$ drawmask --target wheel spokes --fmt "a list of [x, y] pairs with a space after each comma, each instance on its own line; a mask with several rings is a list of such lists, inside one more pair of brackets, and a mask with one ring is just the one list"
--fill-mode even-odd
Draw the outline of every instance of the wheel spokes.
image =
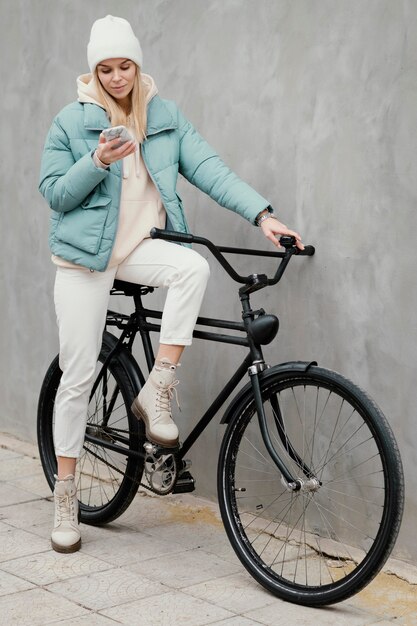
[[[296, 384], [269, 393], [269, 400], [264, 402], [273, 442], [279, 455], [291, 464], [293, 475], [306, 483], [306, 476], [315, 476], [323, 483], [312, 491], [288, 492], [282, 482], [280, 474], [265, 448], [255, 416], [249, 422], [239, 441], [235, 462], [234, 481], [238, 488], [233, 492], [236, 513], [241, 522], [241, 530], [250, 546], [254, 557], [280, 577], [294, 584], [308, 587], [330, 585], [349, 575], [366, 556], [378, 533], [383, 512], [384, 478], [380, 455], [372, 434], [355, 407], [333, 390], [310, 385]], [[370, 486], [374, 495], [369, 497]]]

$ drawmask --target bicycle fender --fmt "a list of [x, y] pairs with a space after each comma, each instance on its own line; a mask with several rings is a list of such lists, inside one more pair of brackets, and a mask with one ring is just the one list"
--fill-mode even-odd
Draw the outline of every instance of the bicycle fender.
[[[142, 388], [145, 383], [145, 379], [141, 370], [138, 364], [132, 355], [123, 344], [119, 348], [115, 356], [119, 359], [131, 381], [134, 390], [138, 392]], [[103, 334], [103, 342], [110, 350], [114, 349], [118, 342], [118, 338], [106, 330]]]
[[[273, 375], [300, 372], [306, 372], [312, 365], [317, 366], [317, 361], [288, 361], [268, 368], [259, 374], [261, 384]], [[232, 415], [240, 404], [245, 401], [245, 397], [252, 395], [252, 386], [249, 381], [236, 395], [228, 406], [219, 424], [228, 424]]]

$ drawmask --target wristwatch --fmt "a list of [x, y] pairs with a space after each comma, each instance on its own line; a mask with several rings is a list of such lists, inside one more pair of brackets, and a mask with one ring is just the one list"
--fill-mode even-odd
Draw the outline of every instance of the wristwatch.
[[[267, 207], [261, 211], [255, 219], [255, 225], [259, 227], [261, 223], [265, 220], [270, 218], [277, 219], [278, 219], [273, 212], [273, 209], [271, 205], [267, 205], [269, 206]], [[269, 211], [265, 214], [264, 212], [265, 210]]]

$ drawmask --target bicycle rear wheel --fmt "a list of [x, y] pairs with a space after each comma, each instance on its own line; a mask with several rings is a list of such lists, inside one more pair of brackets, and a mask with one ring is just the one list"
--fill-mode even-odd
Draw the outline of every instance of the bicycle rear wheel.
[[[129, 374], [124, 364], [116, 356], [110, 360], [106, 371], [89, 403], [86, 432], [104, 442], [111, 442], [120, 447], [122, 451], [115, 451], [85, 440], [81, 454], [77, 462], [75, 480], [77, 487], [77, 495], [80, 505], [81, 521], [92, 525], [107, 523], [119, 517], [126, 509], [136, 495], [143, 471], [143, 459], [126, 455], [129, 450], [142, 450], [145, 441], [143, 427], [129, 410], [135, 395]], [[50, 366], [43, 382], [38, 405], [38, 444], [41, 461], [47, 480], [52, 490], [54, 486], [54, 474], [57, 470], [53, 436], [55, 415], [54, 410], [55, 398], [62, 373], [56, 356]], [[97, 375], [110, 350], [112, 345], [105, 333], [102, 347], [97, 366]]]
[[313, 606], [329, 604], [346, 599], [360, 590], [379, 572], [391, 551], [398, 533], [403, 509], [403, 477], [401, 460], [393, 434], [383, 414], [367, 394], [339, 374], [313, 366], [306, 372], [268, 372], [261, 383], [263, 403], [269, 430], [277, 452], [295, 477], [303, 480], [303, 489], [290, 491], [264, 446], [252, 394], [248, 392], [230, 421], [220, 452], [218, 474], [219, 501], [224, 525], [235, 552], [252, 576], [275, 595], [292, 602]]

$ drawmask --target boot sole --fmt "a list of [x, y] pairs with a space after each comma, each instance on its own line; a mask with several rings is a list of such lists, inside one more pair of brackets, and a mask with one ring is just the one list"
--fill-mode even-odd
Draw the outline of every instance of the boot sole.
[[131, 406], [131, 410], [137, 419], [143, 421], [145, 425], [145, 433], [147, 438], [150, 442], [160, 446], [165, 447], [174, 448], [178, 446], [179, 442], [179, 437], [174, 440], [159, 440], [149, 434], [148, 425], [148, 420], [147, 415], [136, 401], [134, 401]]
[[52, 548], [56, 551], [60, 553], [72, 553], [78, 551], [81, 547], [81, 538], [80, 538], [77, 543], [74, 544], [70, 546], [62, 546], [58, 544], [56, 544], [52, 539], [51, 542]]

